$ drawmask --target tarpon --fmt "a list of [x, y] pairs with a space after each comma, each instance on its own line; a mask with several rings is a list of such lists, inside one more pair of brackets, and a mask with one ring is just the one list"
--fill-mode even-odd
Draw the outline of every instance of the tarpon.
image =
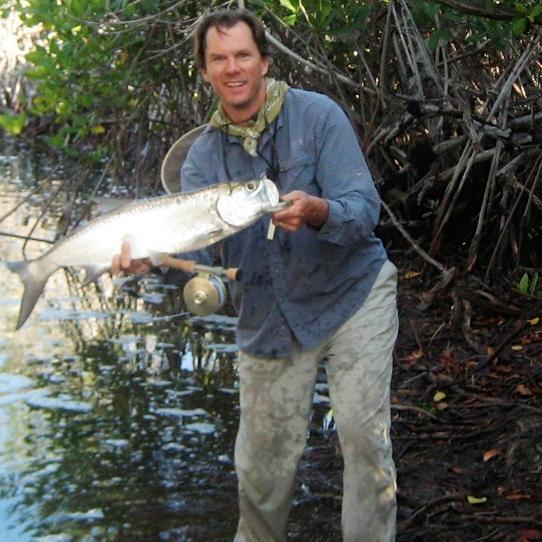
[[280, 206], [278, 190], [273, 182], [267, 179], [243, 182], [221, 183], [196, 191], [135, 201], [94, 219], [58, 242], [42, 256], [30, 261], [7, 262], [8, 268], [22, 278], [24, 289], [17, 324], [18, 330], [29, 317], [49, 278], [57, 269], [64, 267], [82, 267], [85, 271], [84, 285], [88, 284], [110, 269], [114, 254], [119, 254], [123, 241], [130, 241], [132, 259], [151, 258], [154, 264], [159, 264], [161, 255], [174, 254], [201, 249], [228, 237], [252, 224], [265, 213], [272, 212]]

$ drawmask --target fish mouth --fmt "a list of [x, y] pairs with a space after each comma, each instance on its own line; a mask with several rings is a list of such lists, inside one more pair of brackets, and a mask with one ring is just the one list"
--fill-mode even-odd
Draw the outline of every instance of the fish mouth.
[[[265, 191], [267, 199], [267, 203], [273, 207], [278, 205], [280, 198], [278, 189], [275, 183], [271, 180], [265, 177], [262, 181], [263, 187]], [[265, 208], [272, 211], [272, 208], [270, 209], [268, 205], [266, 205]]]

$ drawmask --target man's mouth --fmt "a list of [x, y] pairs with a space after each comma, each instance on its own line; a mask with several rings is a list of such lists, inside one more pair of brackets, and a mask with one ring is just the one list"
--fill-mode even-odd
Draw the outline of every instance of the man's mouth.
[[240, 87], [244, 85], [244, 82], [226, 82], [225, 85], [226, 87], [231, 88], [236, 88]]

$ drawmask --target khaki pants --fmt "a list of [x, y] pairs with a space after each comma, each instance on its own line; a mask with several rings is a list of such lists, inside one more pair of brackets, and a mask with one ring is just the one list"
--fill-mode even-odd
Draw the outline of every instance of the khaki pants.
[[343, 538], [344, 542], [390, 542], [395, 536], [396, 496], [395, 468], [393, 463], [390, 435], [390, 384], [392, 368], [392, 354], [398, 330], [396, 299], [397, 270], [393, 264], [386, 261], [364, 305], [331, 337], [314, 350], [296, 352], [293, 360], [266, 359], [256, 358], [241, 352], [239, 365], [241, 418], [235, 448], [235, 460], [239, 483], [240, 520], [234, 542], [282, 542], [286, 540], [286, 525], [291, 503], [298, 464], [305, 447], [317, 371], [319, 361], [325, 358], [330, 397], [344, 459], [342, 519]]

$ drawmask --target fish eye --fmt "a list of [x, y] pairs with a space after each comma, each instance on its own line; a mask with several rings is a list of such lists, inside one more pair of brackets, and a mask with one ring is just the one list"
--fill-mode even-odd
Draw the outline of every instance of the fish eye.
[[251, 191], [255, 190], [257, 185], [256, 184], [255, 182], [249, 182], [245, 184], [247, 185], [246, 186], [247, 190]]

